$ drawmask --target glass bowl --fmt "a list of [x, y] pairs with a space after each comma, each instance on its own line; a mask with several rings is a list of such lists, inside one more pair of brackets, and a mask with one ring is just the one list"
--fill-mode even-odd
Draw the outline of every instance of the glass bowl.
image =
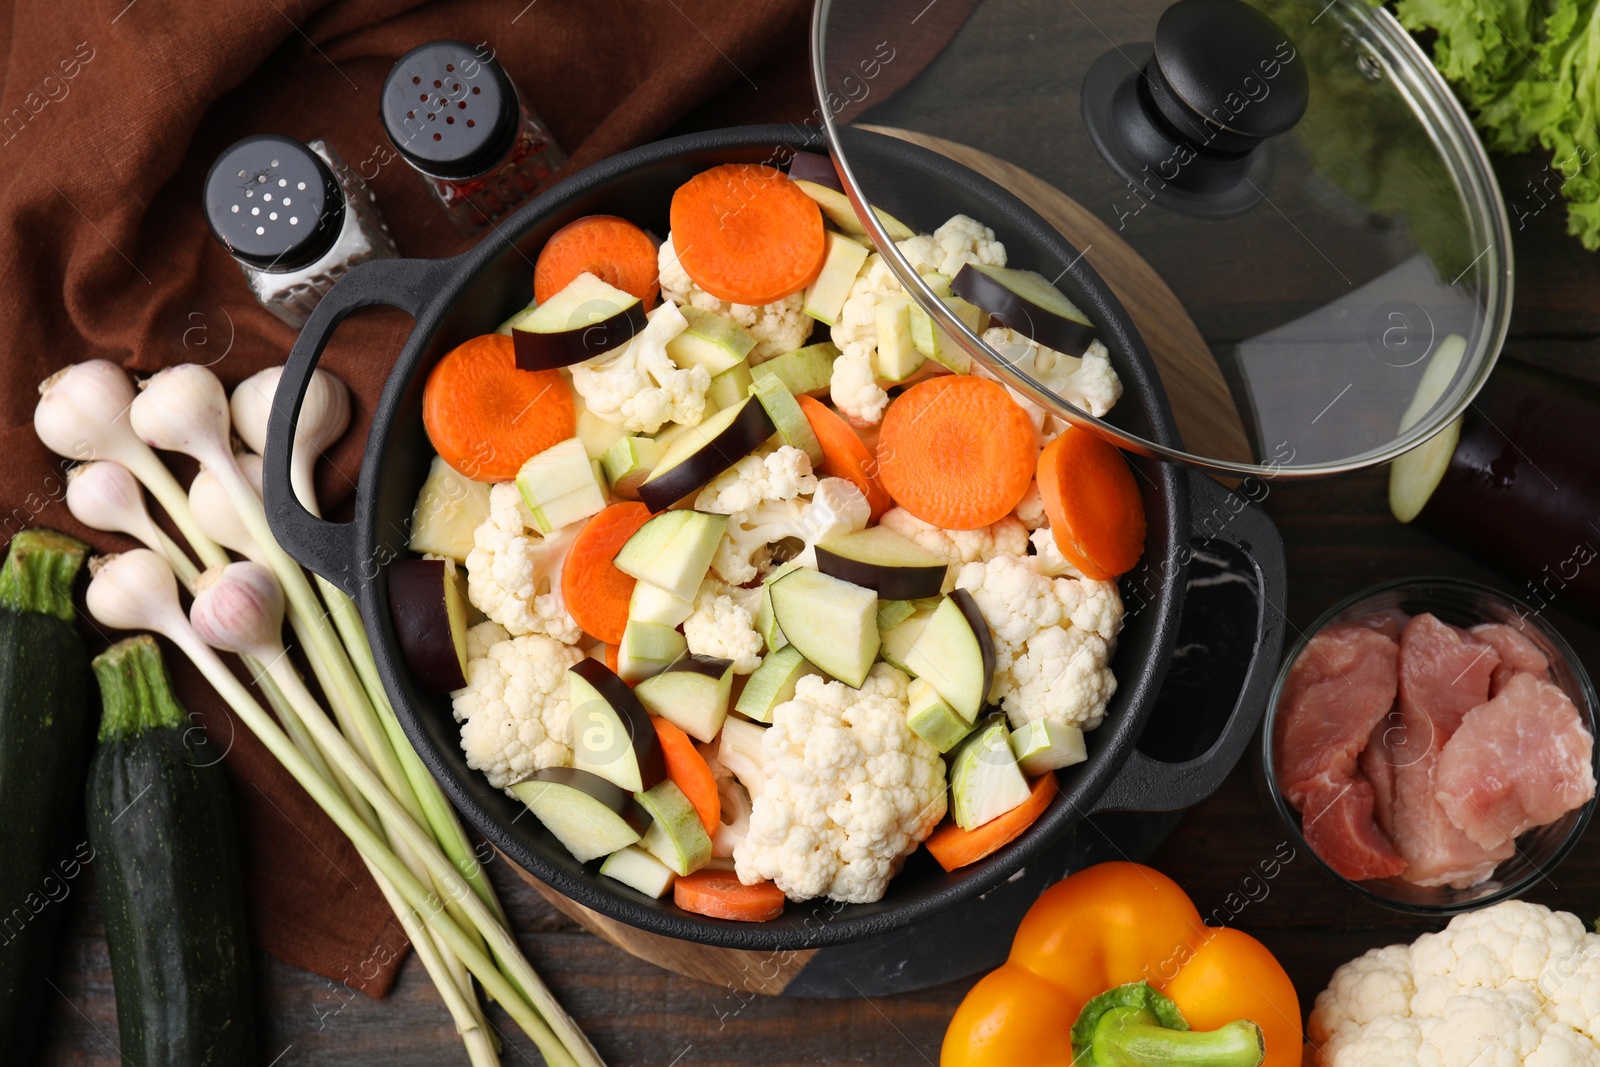
[[[1279, 699], [1291, 667], [1314, 635], [1328, 626], [1396, 608], [1410, 615], [1431, 612], [1446, 623], [1465, 627], [1489, 621], [1516, 625], [1548, 658], [1553, 679], [1574, 703], [1592, 738], [1596, 733], [1597, 692], [1577, 656], [1565, 639], [1529, 606], [1488, 586], [1452, 578], [1420, 578], [1389, 582], [1360, 591], [1331, 607], [1288, 650], [1270, 697], [1257, 750], [1257, 782], [1293, 843], [1327, 874], [1370, 901], [1402, 912], [1432, 916], [1449, 916], [1517, 896], [1547, 876], [1575, 846], [1587, 826], [1597, 803], [1594, 798], [1551, 824], [1530, 830], [1516, 840], [1514, 855], [1499, 865], [1487, 881], [1464, 889], [1418, 886], [1397, 877], [1354, 882], [1339, 874], [1309, 847], [1302, 833], [1300, 816], [1278, 789], [1273, 749]], [[1600, 758], [1600, 744], [1593, 755]]]

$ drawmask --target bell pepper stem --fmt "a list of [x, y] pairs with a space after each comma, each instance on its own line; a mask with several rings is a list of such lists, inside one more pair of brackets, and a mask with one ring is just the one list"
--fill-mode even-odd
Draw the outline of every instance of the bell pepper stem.
[[1202, 1032], [1171, 1029], [1160, 1024], [1152, 1013], [1141, 1008], [1119, 1007], [1107, 1010], [1096, 1025], [1089, 1063], [1097, 1067], [1257, 1067], [1264, 1059], [1264, 1040], [1259, 1026], [1249, 1020], [1238, 1020], [1211, 1031]]

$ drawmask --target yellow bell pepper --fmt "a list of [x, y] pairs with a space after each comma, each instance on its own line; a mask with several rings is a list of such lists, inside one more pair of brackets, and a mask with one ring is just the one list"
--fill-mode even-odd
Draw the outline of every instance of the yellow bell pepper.
[[941, 1067], [1230, 1067], [1299, 1067], [1302, 1053], [1301, 1017], [1296, 989], [1279, 963], [1259, 941], [1235, 929], [1206, 926], [1185, 892], [1167, 876], [1142, 865], [1114, 861], [1079, 871], [1046, 891], [1027, 913], [1016, 935], [1008, 961], [979, 982], [961, 1003], [946, 1033], [941, 1054]]

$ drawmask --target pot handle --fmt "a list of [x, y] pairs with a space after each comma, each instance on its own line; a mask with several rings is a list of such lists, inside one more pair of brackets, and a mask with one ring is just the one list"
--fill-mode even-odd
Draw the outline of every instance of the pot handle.
[[374, 259], [355, 266], [324, 296], [299, 334], [288, 359], [273, 400], [263, 461], [263, 491], [265, 508], [274, 536], [290, 556], [354, 597], [359, 577], [355, 523], [334, 523], [311, 514], [296, 497], [290, 482], [290, 448], [305, 392], [329, 340], [346, 316], [362, 308], [378, 305], [395, 307], [417, 319], [438, 291], [436, 275], [440, 261], [416, 259]]
[[1173, 811], [1190, 807], [1215, 792], [1244, 753], [1260, 722], [1277, 670], [1287, 619], [1285, 612], [1287, 576], [1282, 539], [1273, 522], [1256, 504], [1200, 471], [1187, 471], [1190, 493], [1190, 527], [1193, 538], [1224, 542], [1240, 550], [1254, 568], [1258, 592], [1258, 611], [1255, 646], [1236, 703], [1218, 738], [1205, 753], [1183, 763], [1168, 763], [1151, 758], [1135, 748], [1090, 813], [1125, 811], [1148, 812]]

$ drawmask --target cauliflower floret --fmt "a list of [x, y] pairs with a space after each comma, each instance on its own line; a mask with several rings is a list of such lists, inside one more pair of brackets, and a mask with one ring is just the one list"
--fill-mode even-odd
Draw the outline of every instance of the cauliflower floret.
[[659, 280], [664, 299], [679, 305], [690, 305], [730, 318], [751, 333], [757, 342], [747, 357], [752, 366], [803, 346], [810, 335], [815, 321], [804, 312], [804, 292], [800, 291], [771, 304], [754, 306], [727, 302], [709, 294], [693, 282], [679, 261], [670, 232], [658, 251]]
[[1032, 531], [1028, 539], [1034, 548], [1033, 563], [1035, 568], [1039, 573], [1052, 577], [1067, 577], [1081, 579], [1085, 577], [1079, 569], [1063, 555], [1049, 526], [1042, 526]]
[[897, 506], [885, 512], [879, 519], [879, 524], [901, 535], [951, 565], [986, 561], [1000, 555], [1021, 556], [1027, 552], [1028, 531], [1018, 519], [1009, 515], [990, 525], [971, 530], [948, 530], [926, 522]]
[[918, 273], [937, 272], [953, 278], [963, 265], [973, 262], [989, 266], [1004, 267], [1008, 261], [1003, 243], [996, 240], [993, 230], [968, 216], [958, 214], [950, 218], [930, 235], [920, 235], [897, 243], [898, 248]]
[[798, 499], [761, 501], [757, 506], [731, 514], [723, 537], [718, 545], [711, 565], [714, 573], [729, 584], [742, 585], [764, 574], [771, 560], [770, 545], [791, 538], [804, 543], [796, 557], [803, 565], [815, 566], [815, 544], [866, 527], [871, 511], [860, 489], [842, 478], [820, 478], [810, 503]]
[[733, 851], [737, 874], [746, 885], [769, 878], [794, 901], [825, 895], [837, 901], [863, 903], [879, 900], [902, 862], [944, 817], [946, 806], [944, 763], [935, 749], [906, 727], [906, 675], [884, 664], [877, 664], [859, 690], [815, 675], [800, 679], [793, 698], [775, 707], [769, 729], [737, 721], [724, 726], [722, 761], [741, 778], [753, 798], [747, 833]]
[[1044, 510], [1042, 499], [1037, 481], [1033, 481], [1013, 512], [1016, 516], [1030, 532], [1048, 526], [1048, 518]]
[[851, 421], [858, 424], [874, 425], [881, 421], [890, 401], [887, 391], [877, 383], [872, 362], [873, 348], [862, 349], [858, 343], [853, 343], [833, 361], [830, 378], [830, 398], [838, 410]]
[[468, 599], [491, 620], [503, 626], [511, 635], [544, 634], [571, 645], [581, 638], [581, 631], [565, 607], [560, 587], [561, 569], [568, 549], [582, 527], [580, 523], [562, 527], [541, 538], [532, 529], [534, 522], [514, 482], [505, 482], [490, 487], [490, 516], [474, 530], [474, 546], [466, 559]]
[[664, 347], [687, 327], [687, 320], [673, 303], [664, 302], [648, 314], [646, 326], [623, 347], [571, 367], [573, 386], [591, 413], [631, 432], [655, 433], [668, 421], [689, 426], [697, 425], [704, 416], [705, 396], [711, 374], [703, 365], [679, 369]]
[[[1121, 397], [1122, 385], [1111, 364], [1108, 351], [1098, 339], [1091, 342], [1082, 357], [1073, 357], [1042, 346], [1020, 333], [1009, 328], [993, 327], [983, 332], [983, 340], [1015, 366], [1048, 387], [1064, 400], [1098, 418], [1107, 414]], [[1043, 411], [1018, 394], [1013, 393], [1026, 408]], [[1059, 435], [1061, 423], [1055, 419]]]
[[571, 764], [567, 670], [584, 656], [580, 649], [535, 633], [512, 638], [499, 624], [489, 620], [468, 631], [467, 686], [452, 693], [452, 711], [461, 728], [461, 743], [469, 767], [482, 771], [493, 787], [503, 789], [534, 770]]
[[695, 501], [695, 510], [730, 515], [756, 507], [762, 500], [787, 500], [814, 492], [817, 484], [808, 455], [798, 448], [784, 445], [769, 453], [745, 456], [702, 489]]
[[1313, 1053], [1306, 1062], [1333, 1067], [1600, 1067], [1600, 1050], [1593, 1018], [1600, 1013], [1600, 936], [1590, 933], [1577, 917], [1515, 899], [1455, 918], [1444, 931], [1422, 936], [1410, 945], [1393, 945], [1371, 951], [1336, 970], [1327, 989], [1318, 995], [1306, 1029]]
[[989, 561], [964, 564], [957, 573], [955, 586], [970, 590], [995, 639], [996, 670], [992, 697], [1001, 702], [1015, 727], [1040, 717], [1089, 730], [1099, 726], [1117, 683], [1109, 663], [1124, 610], [1115, 583], [1043, 576], [1035, 568], [1030, 557], [999, 556]]
[[754, 617], [759, 606], [760, 590], [729, 586], [709, 576], [702, 584], [694, 603], [694, 610], [682, 624], [689, 651], [695, 654], [732, 660], [735, 674], [749, 674], [760, 664], [765, 643], [754, 627]]

